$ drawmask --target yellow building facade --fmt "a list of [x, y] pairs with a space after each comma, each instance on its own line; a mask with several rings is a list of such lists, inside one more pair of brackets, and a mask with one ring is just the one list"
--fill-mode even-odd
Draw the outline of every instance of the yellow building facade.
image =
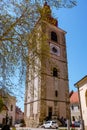
[[0, 89], [0, 97], [2, 100], [4, 105], [1, 112], [0, 113], [0, 124], [8, 124], [12, 126], [15, 124], [15, 113], [16, 101], [16, 97], [13, 96], [8, 94], [9, 93], [7, 93], [2, 89]]

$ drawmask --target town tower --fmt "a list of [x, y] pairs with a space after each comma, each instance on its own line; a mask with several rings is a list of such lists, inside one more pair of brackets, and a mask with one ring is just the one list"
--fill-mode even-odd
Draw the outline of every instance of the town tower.
[[45, 3], [42, 9], [41, 16], [30, 35], [29, 42], [29, 63], [27, 69], [26, 85], [25, 100], [25, 118], [26, 126], [35, 127], [42, 123], [45, 120], [64, 117], [64, 118], [69, 119], [70, 115], [69, 104], [69, 94], [68, 75], [67, 60], [66, 41], [65, 36], [66, 32], [60, 28], [58, 26], [58, 21], [54, 18], [52, 16], [50, 6]]

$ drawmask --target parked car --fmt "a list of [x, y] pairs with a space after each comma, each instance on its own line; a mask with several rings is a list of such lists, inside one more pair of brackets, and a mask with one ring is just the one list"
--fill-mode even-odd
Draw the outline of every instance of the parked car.
[[72, 127], [80, 127], [80, 121], [75, 121], [69, 125]]
[[75, 121], [74, 124], [75, 127], [80, 127], [80, 122], [79, 121]]
[[22, 125], [22, 123], [19, 123], [15, 124], [15, 127], [21, 127]]
[[57, 122], [53, 120], [54, 121], [50, 120], [52, 121], [47, 121], [41, 126], [44, 128], [58, 128], [58, 126]]
[[24, 127], [25, 126], [25, 122], [24, 119], [21, 119], [19, 122], [19, 120], [15, 122], [15, 125], [13, 126], [18, 127]]

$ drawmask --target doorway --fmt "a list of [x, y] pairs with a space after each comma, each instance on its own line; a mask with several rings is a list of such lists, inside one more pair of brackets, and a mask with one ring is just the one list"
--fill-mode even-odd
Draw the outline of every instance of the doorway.
[[52, 107], [48, 107], [48, 114], [49, 120], [52, 119]]

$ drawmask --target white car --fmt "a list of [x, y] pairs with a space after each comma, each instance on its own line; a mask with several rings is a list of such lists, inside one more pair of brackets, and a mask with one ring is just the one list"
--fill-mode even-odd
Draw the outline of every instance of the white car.
[[53, 120], [54, 121], [46, 121], [43, 125], [44, 128], [58, 128], [58, 126], [57, 122]]
[[15, 124], [15, 127], [21, 127], [22, 125], [22, 123], [18, 123], [20, 124]]

